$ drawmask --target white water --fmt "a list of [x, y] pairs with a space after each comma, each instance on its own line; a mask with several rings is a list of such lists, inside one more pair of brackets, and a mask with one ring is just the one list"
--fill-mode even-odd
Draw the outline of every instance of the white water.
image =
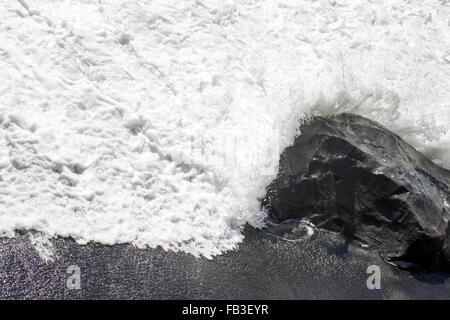
[[[271, 171], [267, 159], [277, 161], [279, 152], [293, 140], [299, 121], [308, 115], [351, 111], [378, 121], [400, 135], [441, 165], [450, 167], [450, 3], [443, 1], [349, 1], [248, 0], [244, 1], [180, 0], [89, 1], [55, 0], [0, 0], [0, 235], [13, 236], [16, 229], [37, 230], [48, 237], [71, 236], [81, 244], [93, 241], [106, 244], [124, 243], [177, 250], [210, 257], [236, 247], [242, 239], [241, 228], [246, 222], [259, 227], [264, 217], [257, 201], [276, 173], [276, 167]], [[208, 157], [189, 152], [196, 142]], [[278, 136], [279, 149], [272, 137]]]

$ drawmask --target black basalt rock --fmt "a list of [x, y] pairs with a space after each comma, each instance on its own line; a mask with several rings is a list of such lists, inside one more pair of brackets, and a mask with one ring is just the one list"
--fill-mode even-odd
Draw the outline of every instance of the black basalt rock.
[[262, 201], [264, 207], [268, 210], [270, 218], [278, 222], [293, 219], [307, 218], [318, 227], [338, 232], [378, 250], [387, 259], [391, 261], [399, 260], [414, 263], [433, 270], [450, 271], [450, 256], [449, 199], [450, 171], [438, 166], [400, 138], [377, 123], [362, 117], [350, 114], [341, 114], [330, 117], [315, 117], [308, 123], [301, 126], [301, 133], [290, 147], [286, 148], [281, 156], [278, 176], [268, 187], [266, 196]]

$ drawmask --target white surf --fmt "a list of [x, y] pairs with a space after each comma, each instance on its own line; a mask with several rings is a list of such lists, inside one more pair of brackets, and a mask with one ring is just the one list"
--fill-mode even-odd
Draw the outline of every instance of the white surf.
[[139, 247], [156, 247], [210, 257], [237, 247], [242, 238], [242, 227], [247, 223], [261, 227], [265, 215], [260, 208], [258, 199], [275, 175], [279, 153], [295, 138], [299, 123], [309, 115], [353, 112], [377, 121], [399, 134], [440, 165], [450, 167], [450, 37], [449, 28], [450, 4], [442, 1], [326, 1], [271, 0], [261, 1], [166, 0], [144, 1], [2, 0], [0, 9], [0, 236], [13, 237], [16, 230], [35, 230], [48, 237], [71, 237], [81, 244], [96, 242], [105, 244], [130, 243]]

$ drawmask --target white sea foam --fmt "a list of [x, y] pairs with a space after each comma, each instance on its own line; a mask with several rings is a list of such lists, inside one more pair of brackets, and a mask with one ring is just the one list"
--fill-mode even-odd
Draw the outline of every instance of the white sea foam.
[[45, 234], [33, 232], [28, 233], [28, 238], [31, 244], [38, 254], [41, 259], [46, 263], [55, 261], [55, 251], [53, 245], [51, 241]]
[[258, 200], [275, 174], [279, 152], [293, 141], [299, 122], [309, 115], [350, 111], [374, 119], [398, 133], [441, 165], [450, 166], [450, 37], [449, 28], [450, 4], [444, 1], [388, 1], [378, 2], [351, 0], [308, 1], [288, 0], [257, 1], [169, 0], [100, 1], [2, 0], [0, 8], [0, 235], [12, 237], [17, 229], [37, 230], [48, 237], [69, 236], [83, 244], [92, 241], [108, 244], [123, 243], [177, 250], [210, 257], [236, 247], [242, 239], [241, 228], [246, 222], [259, 227], [264, 217]]

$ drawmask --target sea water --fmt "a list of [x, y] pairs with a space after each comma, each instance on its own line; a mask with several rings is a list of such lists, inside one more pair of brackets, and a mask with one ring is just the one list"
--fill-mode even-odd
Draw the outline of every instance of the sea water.
[[0, 0], [0, 235], [10, 237], [18, 230], [34, 230], [47, 237], [71, 237], [81, 244], [96, 242], [104, 244], [130, 243], [139, 247], [156, 247], [210, 257], [235, 248], [242, 240], [242, 227], [247, 223], [260, 228], [264, 223], [265, 213], [261, 210], [259, 200], [276, 174], [279, 155], [300, 132], [299, 124], [313, 115], [328, 115], [341, 112], [353, 112], [377, 121], [401, 136], [439, 165], [450, 168], [450, 3], [446, 1], [292, 0], [163, 0], [105, 1]]

